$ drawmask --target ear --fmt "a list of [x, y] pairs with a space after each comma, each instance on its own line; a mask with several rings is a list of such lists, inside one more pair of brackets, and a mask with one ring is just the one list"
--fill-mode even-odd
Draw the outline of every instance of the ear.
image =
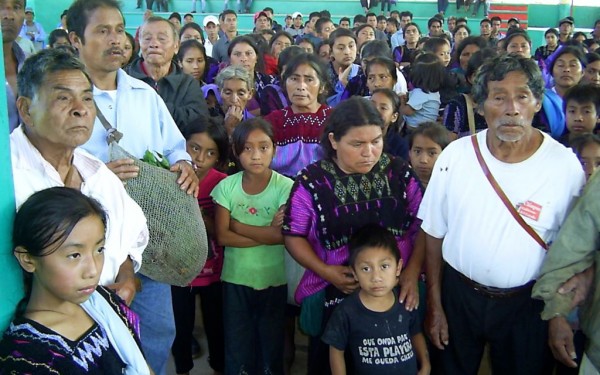
[[338, 147], [337, 142], [334, 137], [334, 133], [332, 132], [331, 131], [328, 135], [328, 138], [333, 148], [336, 152]]
[[356, 282], [357, 281], [358, 283], [358, 279], [356, 273], [354, 269], [354, 266], [350, 267], [350, 268], [352, 272], [352, 274]]
[[535, 111], [536, 113], [540, 111], [542, 106], [542, 99], [538, 99], [540, 100], [536, 100], [535, 109]]
[[31, 117], [30, 113], [31, 105], [32, 100], [30, 98], [22, 96], [19, 96], [17, 99], [16, 104], [19, 115], [25, 125], [32, 126], [33, 126]]
[[79, 50], [82, 44], [83, 44], [79, 36], [77, 36], [75, 32], [70, 32], [69, 35], [69, 39], [73, 47]]
[[18, 246], [14, 251], [14, 255], [22, 268], [27, 272], [32, 273], [35, 271], [36, 264], [35, 260], [25, 248]]
[[397, 112], [395, 112], [392, 117], [392, 122], [396, 122], [397, 121], [399, 117], [399, 113]]
[[475, 109], [478, 114], [482, 116], [484, 116], [483, 106], [482, 106], [475, 104], [476, 108]]
[[399, 277], [401, 273], [403, 263], [402, 259], [399, 259], [396, 273], [396, 277]]

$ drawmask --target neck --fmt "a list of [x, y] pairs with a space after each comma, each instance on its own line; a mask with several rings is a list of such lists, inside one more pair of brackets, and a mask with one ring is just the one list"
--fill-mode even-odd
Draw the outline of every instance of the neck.
[[333, 61], [332, 63], [334, 70], [336, 76], [337, 76], [340, 69], [340, 68], [344, 70], [349, 66], [344, 66], [337, 62], [338, 61]]
[[526, 160], [538, 150], [543, 141], [543, 137], [539, 130], [534, 129], [529, 126], [529, 130], [519, 141], [511, 142], [502, 141], [493, 133], [488, 130], [486, 139], [486, 143], [492, 155], [497, 159], [503, 162], [510, 163], [517, 163]]
[[169, 74], [171, 66], [171, 64], [159, 65], [153, 65], [149, 64], [144, 61], [142, 61], [143, 66], [145, 70], [149, 77], [150, 77], [156, 82], [157, 82], [161, 79]]
[[417, 46], [417, 42], [412, 43], [406, 42], [405, 44], [407, 48], [411, 49], [415, 49]]
[[89, 67], [88, 72], [94, 85], [98, 88], [102, 90], [117, 90], [117, 71], [113, 71], [109, 72], [89, 70]]
[[310, 104], [306, 106], [298, 106], [294, 104], [291, 105], [292, 109], [294, 113], [314, 113], [319, 109], [321, 105], [319, 102], [315, 101], [315, 102]]
[[368, 309], [372, 311], [379, 312], [384, 312], [389, 310], [396, 303], [396, 299], [392, 290], [387, 294], [383, 296], [379, 297], [374, 297], [367, 294], [364, 290], [360, 290], [359, 297], [363, 305]]
[[216, 35], [210, 36], [210, 34], [208, 38], [210, 42], [214, 44], [218, 39], [218, 34]]
[[12, 41], [10, 42], [4, 42], [3, 45], [3, 50], [4, 58], [5, 60], [14, 58], [14, 56], [12, 50], [13, 43]]
[[237, 31], [232, 31], [234, 32], [225, 32], [226, 35], [228, 40], [230, 41], [236, 37], [237, 33]]
[[60, 177], [64, 181], [70, 170], [73, 165], [72, 162], [73, 158], [74, 148], [56, 144], [47, 141], [29, 130], [29, 127], [25, 126], [25, 134], [34, 147], [38, 150], [44, 159], [51, 164], [54, 169], [58, 172]]
[[558, 95], [562, 98], [563, 98], [566, 93], [571, 87], [565, 87], [557, 85], [555, 85], [555, 90]]

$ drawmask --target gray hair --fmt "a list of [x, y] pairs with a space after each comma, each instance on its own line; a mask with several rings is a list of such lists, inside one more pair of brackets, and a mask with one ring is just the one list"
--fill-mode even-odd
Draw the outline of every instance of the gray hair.
[[240, 66], [231, 65], [227, 67], [220, 71], [215, 80], [218, 87], [221, 91], [224, 86], [224, 82], [229, 80], [236, 79], [246, 82], [247, 86], [249, 90], [254, 90], [254, 80], [250, 73], [244, 68]]
[[491, 81], [503, 81], [509, 72], [521, 72], [527, 77], [527, 83], [535, 98], [541, 102], [544, 94], [544, 81], [537, 63], [532, 59], [519, 56], [512, 54], [501, 55], [485, 62], [477, 72], [471, 92], [476, 103], [481, 109], [488, 96], [488, 83]]
[[33, 99], [42, 85], [48, 75], [59, 71], [80, 70], [84, 75], [92, 86], [92, 81], [85, 69], [85, 65], [69, 51], [65, 49], [44, 49], [26, 59], [22, 67], [17, 76], [18, 95]]
[[177, 30], [176, 26], [173, 24], [168, 20], [162, 17], [156, 16], [150, 16], [143, 24], [140, 31], [140, 40], [142, 35], [144, 27], [149, 24], [153, 23], [164, 22], [168, 24], [169, 25], [173, 35], [174, 40], [179, 43], [179, 30]]

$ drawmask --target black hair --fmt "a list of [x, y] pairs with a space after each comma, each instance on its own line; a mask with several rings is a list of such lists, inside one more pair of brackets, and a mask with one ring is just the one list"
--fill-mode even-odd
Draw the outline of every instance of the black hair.
[[263, 12], [271, 12], [273, 15], [274, 11], [273, 8], [269, 7], [265, 7], [263, 10]]
[[385, 57], [391, 59], [392, 57], [392, 52], [387, 42], [379, 40], [374, 40], [364, 43], [360, 52], [361, 57], [363, 60], [372, 57]]
[[[315, 72], [320, 84], [320, 92], [324, 89], [328, 83], [328, 77], [325, 68], [319, 59], [319, 57], [313, 54], [302, 53], [295, 56], [286, 64], [286, 68], [282, 75], [282, 87], [286, 92], [287, 90], [285, 86], [288, 79], [298, 68], [303, 65], [307, 65], [312, 68]], [[321, 103], [325, 101], [323, 99], [320, 94], [318, 100]]]
[[329, 10], [323, 10], [320, 12], [320, 16], [326, 18], [331, 18], [331, 14]]
[[180, 39], [182, 34], [188, 29], [192, 29], [198, 32], [199, 32], [201, 39], [203, 45], [205, 43], [205, 39], [203, 33], [203, 31], [200, 25], [194, 22], [191, 22], [184, 25], [183, 25], [179, 31], [179, 35]]
[[68, 34], [65, 30], [61, 29], [55, 29], [49, 34], [48, 41], [48, 46], [50, 46], [50, 48], [54, 48], [53, 46], [56, 42], [58, 38], [66, 38], [70, 45], [70, 41], [68, 35]]
[[196, 118], [185, 124], [181, 131], [187, 142], [194, 134], [205, 133], [215, 142], [219, 154], [218, 161], [218, 169], [224, 169], [227, 165], [227, 163], [229, 144], [227, 133], [223, 125], [222, 121], [218, 118], [201, 114]]
[[413, 17], [413, 13], [409, 11], [402, 11], [404, 12], [400, 12], [400, 18], [409, 16], [411, 19], [412, 21]]
[[364, 29], [367, 28], [371, 28], [375, 34], [375, 28], [372, 26], [368, 24], [362, 24], [362, 25], [357, 28], [356, 27], [355, 33], [358, 38], [358, 34]]
[[429, 29], [432, 25], [432, 24], [436, 22], [440, 24], [441, 27], [443, 23], [438, 17], [433, 17], [429, 19], [427, 25]]
[[354, 232], [351, 236], [348, 243], [349, 254], [348, 265], [354, 269], [356, 260], [359, 254], [363, 251], [370, 248], [379, 248], [387, 250], [393, 257], [396, 264], [401, 260], [400, 252], [396, 238], [392, 233], [378, 224], [371, 223], [373, 224], [368, 224]]
[[483, 38], [479, 36], [469, 36], [462, 40], [456, 48], [456, 59], [460, 58], [461, 55], [465, 48], [470, 45], [474, 45], [478, 46], [480, 50], [486, 48], [487, 46], [487, 41]]
[[[77, 224], [84, 218], [95, 216], [100, 219], [106, 232], [108, 218], [106, 212], [96, 200], [85, 195], [78, 190], [65, 187], [54, 187], [36, 192], [29, 197], [18, 210], [14, 219], [12, 238], [15, 253], [27, 253], [34, 257], [40, 257], [47, 256], [58, 250], [67, 239]], [[23, 270], [26, 296], [17, 305], [17, 316], [23, 314], [31, 295], [31, 291], [33, 275]]]
[[302, 37], [298, 39], [297, 38], [296, 45], [298, 46], [303, 43], [309, 43], [311, 46], [314, 52], [316, 51], [316, 47], [315, 44], [310, 38], [306, 37]]
[[381, 94], [385, 96], [392, 102], [393, 112], [398, 114], [397, 120], [389, 125], [388, 129], [386, 134], [390, 134], [392, 132], [398, 132], [398, 127], [399, 129], [398, 123], [401, 119], [400, 112], [400, 97], [392, 90], [388, 88], [379, 88], [371, 92], [371, 98], [376, 94]]
[[524, 74], [527, 80], [528, 85], [535, 98], [541, 102], [544, 92], [544, 81], [536, 61], [530, 58], [509, 54], [507, 55], [500, 55], [492, 59], [488, 59], [479, 69], [476, 76], [471, 90], [472, 96], [475, 102], [481, 108], [488, 97], [488, 83], [491, 81], [501, 81], [505, 79], [507, 74], [514, 72], [520, 72]]
[[457, 31], [461, 29], [465, 29], [469, 35], [470, 37], [471, 35], [471, 30], [468, 26], [464, 24], [462, 24], [455, 26], [455, 27], [452, 34], [454, 36], [456, 35]]
[[580, 46], [572, 45], [566, 45], [568, 46], [563, 46], [560, 50], [556, 51], [552, 56], [552, 60], [549, 65], [549, 71], [552, 75], [556, 62], [561, 56], [566, 54], [570, 54], [577, 58], [581, 64], [582, 68], [587, 65], [586, 57], [583, 48], [579, 45]]
[[406, 24], [403, 29], [403, 34], [405, 37], [406, 40], [406, 31], [408, 27], [413, 26], [416, 28], [420, 36], [422, 33], [419, 27], [416, 23], [412, 22], [410, 22]]
[[381, 16], [377, 16], [377, 21], [379, 22], [383, 20], [385, 20], [387, 23], [387, 18], [383, 15], [379, 15]]
[[569, 141], [569, 145], [575, 152], [579, 159], [581, 156], [582, 151], [583, 153], [584, 148], [591, 144], [595, 144], [600, 145], [600, 135], [592, 133], [585, 133], [575, 137], [575, 138]]
[[595, 52], [590, 52], [585, 55], [587, 63], [587, 65], [588, 65], [597, 61], [600, 61], [600, 54], [599, 54]]
[[288, 32], [281, 30], [274, 34], [270, 42], [269, 43], [269, 49], [271, 49], [276, 40], [282, 36], [287, 38], [290, 42], [290, 44], [294, 44], [294, 39]]
[[481, 20], [479, 24], [480, 26], [485, 23], [488, 23], [491, 27], [491, 23], [490, 19], [486, 18], [485, 18]]
[[494, 16], [490, 18], [490, 20], [493, 24], [494, 21], [498, 21], [502, 22], [502, 19], [498, 16]]
[[222, 23], [225, 19], [226, 15], [230, 14], [235, 16], [237, 20], [237, 14], [234, 10], [230, 9], [225, 9], [219, 16], [220, 20]]
[[426, 52], [437, 53], [439, 49], [443, 46], [447, 46], [450, 47], [450, 43], [446, 38], [438, 37], [430, 37], [425, 43], [422, 49], [422, 51]]
[[350, 18], [348, 17], [343, 17], [341, 18], [340, 19], [339, 23], [340, 25], [343, 21], [347, 21], [350, 25]]
[[414, 62], [412, 65], [410, 75], [411, 81], [415, 88], [419, 88], [427, 93], [435, 92], [439, 92], [446, 77], [446, 73], [444, 65], [442, 64], [437, 56], [431, 53], [422, 53], [416, 57]]
[[183, 17], [184, 19], [189, 16], [193, 18], [194, 18], [194, 15], [191, 13], [186, 13]]
[[315, 31], [319, 34], [321, 34], [323, 26], [325, 23], [329, 22], [333, 23], [333, 22], [330, 18], [322, 17], [320, 18], [319, 18], [315, 24]]
[[459, 17], [457, 18], [456, 19], [456, 24], [458, 25], [459, 23], [464, 24], [468, 24], [468, 21], [466, 17]]
[[92, 82], [87, 72], [83, 63], [71, 53], [67, 52], [62, 49], [44, 49], [26, 59], [17, 76], [18, 95], [33, 99], [49, 74], [61, 71], [77, 70], [82, 72], [92, 86]]
[[368, 20], [368, 17], [373, 17], [377, 18], [377, 17], [376, 13], [372, 12], [368, 12], [370, 13], [366, 13], [365, 16]]
[[559, 33], [557, 29], [555, 28], [550, 28], [545, 31], [544, 36], [545, 37], [549, 34], [554, 34], [557, 38], [559, 37]]
[[580, 36], [583, 36], [584, 38], [584, 40], [586, 40], [588, 39], [586, 34], [584, 32], [578, 31], [572, 34], [571, 39], [575, 39]]
[[566, 109], [569, 101], [573, 101], [579, 104], [591, 103], [595, 106], [597, 117], [600, 117], [600, 87], [592, 84], [578, 84], [568, 89], [563, 98], [563, 110], [566, 114]]
[[[254, 50], [257, 57], [257, 61], [255, 69], [255, 72], [263, 72], [264, 68], [264, 64], [262, 56], [262, 51], [257, 44], [256, 39], [251, 36], [245, 35], [235, 37], [230, 43], [227, 52], [227, 56], [231, 57], [232, 52], [236, 45], [241, 44], [246, 44], [250, 46]], [[265, 39], [261, 37], [261, 39]]]
[[395, 62], [391, 58], [387, 57], [375, 57], [368, 61], [366, 65], [365, 73], [368, 81], [368, 76], [370, 71], [372, 67], [376, 65], [380, 65], [386, 67], [388, 70], [395, 83], [398, 81], [397, 70]]
[[292, 45], [281, 52], [278, 58], [277, 65], [278, 71], [283, 75], [284, 71], [284, 67], [285, 67], [297, 56], [306, 53], [302, 48], [296, 45]]
[[483, 63], [490, 59], [495, 58], [498, 54], [497, 49], [493, 48], [486, 48], [481, 49], [473, 54], [470, 58], [468, 62], [467, 67], [465, 71], [465, 77], [469, 83], [471, 83], [469, 77], [475, 73], [476, 73], [478, 68], [483, 65]]
[[397, 10], [393, 10], [390, 12], [390, 16], [391, 15], [397, 14], [399, 16], [402, 14]]
[[309, 22], [312, 18], [316, 17], [320, 17], [319, 18], [321, 17], [321, 13], [316, 11], [314, 11], [310, 13], [308, 18], [309, 20]]
[[182, 18], [180, 14], [181, 13], [176, 12], [172, 12], [174, 13], [171, 13], [169, 17], [166, 19], [169, 20], [172, 18], [176, 18], [180, 23], [182, 22]]
[[353, 32], [349, 29], [342, 28], [338, 28], [330, 34], [329, 39], [329, 44], [332, 49], [334, 45], [337, 38], [344, 37], [349, 37], [353, 39], [356, 44], [357, 39], [355, 33]]
[[128, 40], [131, 45], [132, 49], [132, 53], [129, 59], [125, 64], [126, 66], [132, 63], [138, 56], [137, 57], [136, 45], [134, 36], [129, 33], [130, 32], [125, 32], [125, 34]]
[[265, 133], [271, 140], [275, 148], [275, 140], [272, 125], [262, 118], [256, 117], [243, 121], [235, 127], [232, 135], [232, 139], [231, 143], [235, 154], [238, 159], [244, 150], [244, 147], [251, 132], [255, 130], [259, 130]]
[[367, 19], [366, 20], [366, 16], [359, 14], [357, 16], [356, 14], [354, 18], [353, 19], [353, 24], [360, 23], [366, 23]]
[[524, 38], [528, 43], [531, 48], [531, 46], [532, 42], [530, 37], [526, 31], [525, 30], [513, 28], [508, 31], [507, 32], [505, 38], [504, 37], [505, 42], [503, 50], [507, 50], [508, 46], [512, 40], [513, 39], [520, 36]]
[[448, 135], [448, 130], [443, 126], [435, 122], [428, 121], [426, 122], [420, 123], [418, 127], [414, 128], [411, 132], [408, 138], [409, 145], [409, 149], [411, 149], [413, 145], [415, 139], [418, 134], [422, 136], [430, 139], [439, 146], [443, 150], [447, 147], [450, 142]]
[[389, 24], [393, 24], [397, 28], [399, 27], [399, 23], [397, 19], [393, 17], [391, 17], [387, 19], [387, 23]]
[[185, 41], [180, 44], [179, 49], [177, 53], [177, 60], [181, 63], [183, 63], [183, 60], [187, 52], [192, 49], [196, 49], [200, 51], [204, 57], [205, 63], [205, 68], [201, 80], [205, 81], [207, 75], [209, 70], [210, 58], [206, 53], [204, 45], [195, 39], [191, 39]]
[[321, 140], [321, 145], [327, 156], [331, 158], [335, 156], [336, 152], [333, 148], [329, 139], [329, 134], [332, 133], [335, 140], [338, 141], [353, 128], [370, 125], [378, 126], [383, 130], [384, 124], [381, 116], [371, 101], [359, 96], [354, 96], [339, 103], [332, 112], [326, 122], [325, 128]]
[[69, 8], [67, 14], [67, 29], [77, 35], [83, 44], [85, 41], [84, 34], [91, 15], [97, 8], [110, 8], [118, 10], [121, 16], [125, 25], [125, 19], [122, 14], [120, 7], [119, 2], [115, 0], [75, 0]]

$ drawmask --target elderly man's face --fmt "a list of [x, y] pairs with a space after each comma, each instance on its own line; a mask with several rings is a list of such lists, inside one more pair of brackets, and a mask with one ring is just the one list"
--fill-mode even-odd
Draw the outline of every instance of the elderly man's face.
[[9, 43], [15, 41], [19, 33], [25, 17], [24, 10], [24, 0], [0, 0], [0, 15], [3, 43]]
[[33, 98], [19, 97], [17, 104], [20, 115], [23, 121], [38, 139], [42, 139], [49, 144], [57, 147], [76, 148], [89, 140], [93, 127], [96, 114], [93, 98], [92, 84], [80, 70], [65, 70], [47, 74], [41, 86]]
[[141, 32], [140, 43], [141, 52], [145, 62], [151, 65], [162, 66], [166, 64], [170, 64], [179, 47], [178, 43], [174, 36], [171, 26], [166, 21], [162, 21], [158, 22], [154, 22], [144, 25]]
[[117, 71], [121, 66], [123, 59], [123, 47], [126, 39], [124, 22], [121, 14], [117, 8], [100, 7], [93, 11], [89, 14], [88, 23], [84, 31], [84, 35], [85, 43], [73, 33], [70, 34], [72, 44], [79, 52], [79, 56], [86, 66], [87, 70], [92, 74], [96, 72], [103, 72], [105, 73]]
[[493, 136], [502, 141], [507, 142], [515, 142], [520, 140], [525, 136], [531, 133], [532, 129], [532, 122], [534, 115], [541, 109], [541, 102], [535, 98], [533, 93], [529, 87], [527, 76], [522, 72], [513, 71], [506, 74], [505, 78], [501, 81], [492, 81], [488, 82], [488, 94], [487, 98], [483, 104], [483, 115], [487, 123], [489, 131]]

